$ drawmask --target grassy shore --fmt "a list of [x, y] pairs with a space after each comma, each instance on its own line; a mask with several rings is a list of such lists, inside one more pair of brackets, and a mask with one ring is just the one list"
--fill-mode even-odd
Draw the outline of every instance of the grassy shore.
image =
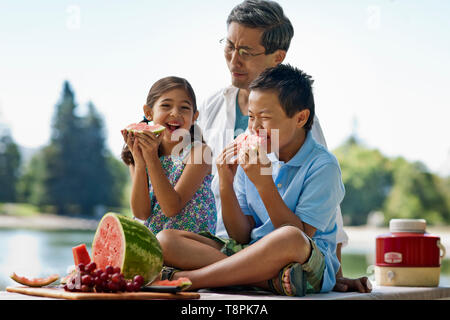
[[[63, 216], [48, 212], [44, 212], [34, 205], [23, 203], [0, 203], [0, 228], [14, 228], [48, 230], [95, 230], [102, 215], [96, 217], [92, 217], [80, 215], [74, 216]], [[115, 208], [108, 210], [123, 214], [130, 217], [132, 216], [131, 210], [124, 208]]]

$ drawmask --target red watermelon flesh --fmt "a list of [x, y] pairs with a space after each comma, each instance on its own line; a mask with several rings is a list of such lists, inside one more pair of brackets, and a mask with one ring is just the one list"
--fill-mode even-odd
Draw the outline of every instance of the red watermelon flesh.
[[152, 285], [153, 286], [175, 286], [180, 288], [183, 290], [184, 290], [191, 286], [192, 284], [191, 280], [189, 278], [185, 277], [180, 277], [179, 279], [175, 280], [158, 280], [153, 282]]
[[140, 123], [133, 123], [129, 125], [125, 128], [125, 130], [134, 132], [138, 132], [142, 133], [144, 131], [149, 131], [154, 133], [157, 134], [161, 133], [165, 128], [164, 126], [156, 124], [155, 126], [152, 122], [152, 124], [147, 124], [143, 122], [138, 122]]
[[81, 245], [72, 248], [72, 249], [74, 260], [75, 265], [76, 267], [79, 263], [83, 263], [85, 265], [89, 264], [91, 260], [87, 249], [85, 244], [81, 244]]
[[93, 258], [98, 268], [105, 270], [108, 265], [115, 267], [122, 267], [122, 258], [124, 254], [124, 247], [120, 227], [114, 218], [109, 216], [104, 219], [102, 226], [97, 231], [99, 233], [93, 244]]
[[247, 133], [243, 133], [236, 137], [235, 142], [237, 144], [238, 152], [245, 146], [247, 146], [251, 149], [254, 150], [258, 150], [261, 146], [265, 146], [267, 143], [267, 138], [265, 137]]

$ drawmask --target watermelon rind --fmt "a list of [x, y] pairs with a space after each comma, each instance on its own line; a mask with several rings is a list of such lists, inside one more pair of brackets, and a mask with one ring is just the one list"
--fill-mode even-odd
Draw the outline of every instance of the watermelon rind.
[[151, 286], [161, 286], [165, 287], [166, 286], [170, 287], [172, 286], [176, 287], [182, 291], [183, 291], [189, 288], [192, 284], [191, 280], [190, 279], [185, 277], [182, 277], [176, 280], [162, 280], [154, 281]]
[[[94, 251], [96, 241], [100, 234], [99, 230], [105, 218], [112, 216], [118, 223], [120, 227], [121, 237], [125, 241], [124, 250], [122, 254], [122, 260], [119, 266], [125, 278], [131, 279], [136, 275], [141, 275], [146, 283], [153, 281], [159, 274], [163, 265], [162, 249], [159, 242], [156, 237], [149, 229], [139, 222], [128, 217], [117, 213], [109, 212], [103, 216], [98, 225], [94, 238], [92, 247]], [[92, 256], [95, 262], [95, 256], [93, 251]]]
[[10, 276], [11, 279], [23, 285], [31, 287], [41, 287], [46, 286], [58, 280], [59, 279], [59, 275], [57, 274], [53, 274], [45, 278], [37, 278], [29, 279], [25, 277], [17, 275], [14, 271]]
[[[159, 134], [165, 130], [166, 128], [163, 126], [158, 124], [156, 125], [152, 122], [147, 123], [149, 124], [141, 123], [135, 123], [128, 125], [125, 129], [129, 132], [133, 132], [142, 133], [145, 131], [149, 131], [155, 134]], [[156, 127], [152, 129], [151, 130], [147, 129], [136, 129], [136, 127], [146, 127], [144, 128], [152, 127]]]

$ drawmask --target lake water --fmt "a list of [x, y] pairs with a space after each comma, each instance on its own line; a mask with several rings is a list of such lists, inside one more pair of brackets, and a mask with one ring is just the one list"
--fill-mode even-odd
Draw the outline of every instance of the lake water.
[[[91, 248], [94, 232], [90, 231], [44, 231], [20, 229], [16, 230], [0, 229], [0, 290], [4, 291], [7, 286], [16, 284], [8, 277], [12, 272], [29, 277], [44, 277], [57, 272], [61, 277], [67, 274], [67, 268], [73, 264], [73, 257], [71, 248], [80, 244], [85, 243], [89, 251]], [[373, 254], [354, 251], [350, 246], [343, 249], [343, 265], [344, 275], [348, 277], [354, 277], [369, 276], [373, 281], [373, 276], [370, 271], [374, 261]], [[442, 262], [440, 284], [450, 286], [450, 260], [447, 259]]]
[[44, 231], [20, 229], [16, 230], [0, 230], [0, 290], [4, 290], [6, 286], [16, 284], [8, 277], [12, 272], [29, 277], [41, 277], [56, 273], [62, 276], [67, 274], [67, 268], [73, 264], [73, 256], [71, 248], [84, 242], [90, 251], [94, 233], [89, 231], [85, 232], [59, 231]]

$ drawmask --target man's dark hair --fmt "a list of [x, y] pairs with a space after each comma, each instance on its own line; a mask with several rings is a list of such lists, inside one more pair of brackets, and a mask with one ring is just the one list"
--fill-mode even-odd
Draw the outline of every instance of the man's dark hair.
[[287, 51], [294, 33], [293, 27], [290, 21], [284, 14], [283, 10], [279, 4], [273, 1], [259, 0], [247, 0], [233, 8], [227, 19], [227, 27], [233, 22], [238, 23], [250, 28], [260, 28], [264, 30], [261, 39], [261, 43], [265, 49], [265, 54], [272, 54], [278, 49]]
[[279, 101], [283, 109], [288, 117], [292, 117], [298, 112], [307, 108], [310, 112], [308, 120], [303, 128], [307, 131], [312, 128], [315, 111], [315, 106], [312, 88], [313, 81], [311, 76], [296, 68], [288, 64], [279, 64], [278, 66], [264, 70], [250, 85], [249, 90], [259, 90], [263, 91], [268, 90], [272, 90], [277, 92]]

